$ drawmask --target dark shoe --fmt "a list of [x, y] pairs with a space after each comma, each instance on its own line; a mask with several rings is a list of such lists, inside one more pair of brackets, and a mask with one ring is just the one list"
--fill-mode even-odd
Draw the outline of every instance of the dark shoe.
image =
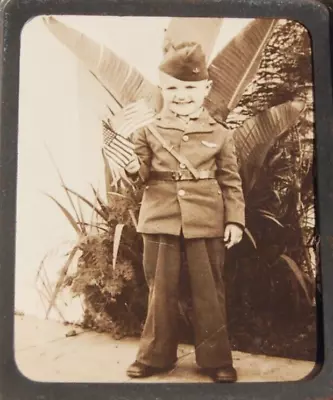
[[236, 370], [232, 367], [226, 367], [224, 368], [219, 368], [211, 370], [211, 375], [213, 379], [216, 383], [231, 383], [237, 381], [237, 374]]
[[127, 370], [127, 375], [132, 378], [142, 378], [147, 377], [169, 371], [174, 368], [174, 365], [170, 366], [171, 367], [160, 368], [149, 366], [148, 366], [137, 361], [135, 361]]

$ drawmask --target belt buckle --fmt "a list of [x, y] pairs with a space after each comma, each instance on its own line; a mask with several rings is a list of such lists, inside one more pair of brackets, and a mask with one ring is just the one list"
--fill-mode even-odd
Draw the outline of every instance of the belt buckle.
[[173, 180], [178, 181], [180, 181], [182, 177], [182, 172], [178, 171], [174, 171], [173, 170], [172, 175]]

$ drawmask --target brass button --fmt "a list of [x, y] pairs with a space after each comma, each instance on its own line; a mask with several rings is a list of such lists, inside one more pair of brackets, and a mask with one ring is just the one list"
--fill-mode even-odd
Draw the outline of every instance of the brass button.
[[181, 163], [180, 166], [181, 169], [185, 169], [186, 167], [187, 166], [183, 163]]
[[149, 186], [146, 186], [145, 189], [149, 189]]
[[181, 196], [181, 197], [185, 195], [185, 191], [182, 189], [178, 191], [178, 195]]
[[183, 139], [183, 141], [187, 142], [189, 139], [189, 137], [185, 135], [184, 135], [182, 139]]

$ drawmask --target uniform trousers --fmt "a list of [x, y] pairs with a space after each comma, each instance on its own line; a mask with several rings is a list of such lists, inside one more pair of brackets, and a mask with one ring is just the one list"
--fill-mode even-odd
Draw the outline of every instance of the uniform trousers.
[[201, 368], [220, 368], [232, 366], [232, 358], [226, 323], [225, 291], [223, 277], [224, 259], [225, 249], [222, 238], [210, 238], [186, 239], [182, 236], [143, 234], [144, 247], [143, 264], [146, 281], [149, 289], [148, 310], [136, 360], [144, 364], [159, 368], [169, 367], [177, 361], [178, 333], [178, 318], [179, 314], [178, 301], [182, 288], [180, 284], [180, 271], [182, 260], [182, 250], [184, 251], [188, 272], [193, 313], [193, 324], [196, 361]]

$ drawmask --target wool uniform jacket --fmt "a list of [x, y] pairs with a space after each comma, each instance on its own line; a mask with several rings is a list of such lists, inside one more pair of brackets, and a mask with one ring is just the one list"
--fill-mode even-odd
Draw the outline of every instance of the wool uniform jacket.
[[139, 216], [137, 231], [141, 233], [178, 235], [183, 234], [185, 238], [199, 238], [222, 237], [224, 234], [225, 224], [234, 223], [245, 227], [245, 210], [242, 183], [238, 171], [237, 159], [233, 139], [231, 133], [211, 118], [207, 111], [203, 110], [199, 117], [187, 123], [170, 112], [159, 114], [153, 124], [166, 141], [173, 146], [178, 153], [185, 156], [198, 171], [217, 171], [216, 179], [170, 181], [150, 179], [151, 171], [186, 171], [185, 165], [179, 163], [161, 144], [146, 127], [135, 133], [133, 139], [135, 150], [140, 162], [139, 176], [145, 185]]

